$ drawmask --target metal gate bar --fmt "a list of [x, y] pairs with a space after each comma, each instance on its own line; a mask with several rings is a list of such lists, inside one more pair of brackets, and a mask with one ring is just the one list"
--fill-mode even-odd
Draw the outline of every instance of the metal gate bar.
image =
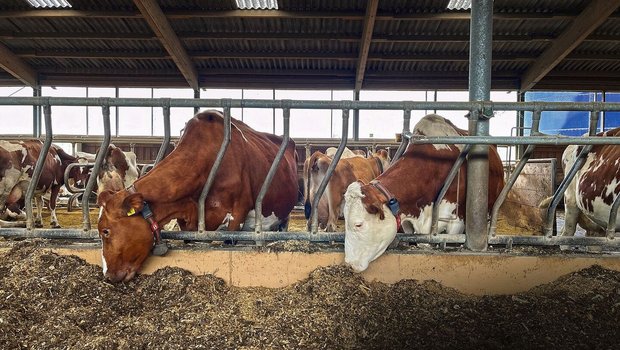
[[[52, 133], [51, 110], [51, 105], [47, 104], [44, 107], [44, 116], [46, 131], [45, 141], [42, 146], [41, 151], [36, 162], [35, 166], [26, 194], [25, 200], [27, 217], [26, 220], [26, 230], [33, 230], [33, 212], [32, 201], [47, 155], [52, 143], [53, 131]], [[42, 200], [38, 204], [42, 206]], [[38, 210], [43, 210], [43, 208], [38, 208]]]
[[210, 171], [199, 198], [198, 215], [199, 220], [198, 227], [198, 231], [202, 233], [205, 231], [205, 202], [209, 191], [215, 179], [215, 176], [220, 166], [231, 139], [231, 122], [230, 107], [225, 105], [227, 101], [222, 101], [224, 105], [224, 122], [223, 120], [224, 131], [223, 140], [213, 165]]
[[274, 160], [264, 181], [255, 203], [255, 232], [258, 233], [262, 232], [262, 206], [264, 198], [270, 186], [280, 163], [288, 146], [290, 135], [290, 109], [286, 108], [283, 111], [283, 131], [284, 133], [282, 142]]
[[325, 175], [320, 184], [314, 196], [311, 211], [311, 228], [310, 232], [315, 235], [318, 231], [318, 204], [336, 167], [346, 146], [348, 134], [349, 109], [342, 109], [342, 134], [340, 143], [336, 152], [327, 170]]

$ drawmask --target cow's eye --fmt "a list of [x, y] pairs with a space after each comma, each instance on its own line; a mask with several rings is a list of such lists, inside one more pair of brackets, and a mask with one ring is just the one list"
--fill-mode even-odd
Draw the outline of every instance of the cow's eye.
[[103, 229], [102, 232], [103, 236], [105, 237], [109, 237], [110, 233], [110, 230], [106, 228], [107, 229]]

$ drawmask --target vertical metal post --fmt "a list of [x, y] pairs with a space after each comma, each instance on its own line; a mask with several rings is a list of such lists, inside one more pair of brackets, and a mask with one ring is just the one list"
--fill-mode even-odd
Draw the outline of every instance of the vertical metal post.
[[[196, 99], [200, 99], [200, 89], [194, 89], [194, 98]], [[194, 114], [197, 114], [199, 111], [199, 107], [194, 107]]]
[[231, 140], [231, 118], [230, 111], [231, 113], [230, 101], [227, 99], [223, 99], [222, 104], [224, 107], [224, 118], [223, 122], [224, 132], [222, 143], [215, 160], [210, 171], [206, 182], [201, 193], [198, 204], [198, 217], [199, 221], [198, 226], [198, 231], [201, 233], [205, 231], [205, 201], [209, 191], [215, 179], [215, 176], [220, 166], [228, 146]]
[[[359, 141], [359, 115], [360, 111], [359, 109], [355, 109], [353, 115], [353, 126], [352, 124], [353, 131], [353, 140], [355, 141]], [[358, 91], [354, 91], [354, 99], [355, 101], [359, 101], [360, 97], [360, 92]], [[348, 128], [348, 123], [347, 126]]]
[[[41, 106], [37, 105], [33, 105], [33, 137], [38, 139], [41, 135]], [[38, 86], [33, 88], [33, 96], [36, 97], [40, 97], [42, 92], [42, 90], [40, 86]]]
[[[117, 106], [115, 106], [115, 112], [116, 110], [115, 119], [115, 136], [119, 136], [119, 124], [120, 118], [119, 107]], [[118, 87], [116, 87], [115, 90], [115, 97], [118, 98], [120, 93]]]
[[340, 143], [336, 152], [333, 157], [324, 177], [321, 182], [313, 199], [311, 211], [311, 233], [318, 233], [318, 206], [320, 199], [322, 196], [341, 156], [345, 149], [348, 137], [349, 109], [342, 109], [342, 135]]
[[107, 154], [107, 150], [110, 144], [111, 138], [110, 115], [110, 108], [108, 98], [101, 98], [102, 104], [102, 111], [104, 131], [104, 138], [99, 148], [100, 151], [96, 154], [95, 163], [92, 168], [91, 174], [83, 192], [82, 201], [83, 229], [85, 231], [89, 231], [91, 227], [89, 212], [89, 199], [92, 194], [98, 176], [99, 170], [104, 159]]
[[47, 154], [52, 143], [53, 133], [51, 119], [51, 107], [49, 104], [45, 104], [43, 110], [44, 110], [45, 130], [45, 140], [43, 144], [34, 169], [31, 180], [28, 186], [25, 199], [27, 217], [26, 224], [26, 228], [31, 231], [33, 227], [33, 213], [32, 202], [35, 190], [37, 186]]
[[166, 151], [170, 142], [171, 137], [170, 114], [170, 99], [164, 99], [162, 102], [163, 113], [164, 133], [164, 139], [156, 157], [154, 164], [155, 165], [163, 159]]
[[[277, 154], [264, 181], [255, 203], [255, 232], [258, 233], [262, 232], [262, 204], [265, 196], [271, 184], [280, 163], [289, 144], [290, 107], [283, 107], [283, 130], [284, 132], [283, 139]], [[283, 105], [290, 106], [290, 102], [283, 102]]]
[[[467, 167], [466, 240], [465, 247], [474, 251], [484, 251], [487, 247], [488, 229], [487, 225], [488, 207], [488, 184], [489, 172], [488, 145], [473, 145], [468, 157]], [[470, 29], [470, 43], [469, 96], [470, 101], [488, 101], [490, 97], [491, 76], [493, 0], [479, 0], [472, 2]], [[489, 119], [492, 115], [492, 111], [481, 111], [475, 110], [470, 112], [469, 131], [470, 135], [483, 136], [489, 136]]]
[[391, 161], [393, 165], [404, 152], [409, 142], [409, 139], [405, 137], [405, 134], [409, 132], [410, 128], [411, 110], [410, 108], [404, 110], [403, 129], [401, 136], [401, 142], [394, 156]]

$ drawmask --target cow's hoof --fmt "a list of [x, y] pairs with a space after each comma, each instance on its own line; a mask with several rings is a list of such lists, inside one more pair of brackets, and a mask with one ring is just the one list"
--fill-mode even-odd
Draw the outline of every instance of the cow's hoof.
[[62, 227], [57, 223], [53, 223], [49, 225], [52, 227], [50, 228], [57, 229], [58, 229]]
[[35, 222], [34, 225], [35, 228], [43, 228], [43, 226], [41, 222]]

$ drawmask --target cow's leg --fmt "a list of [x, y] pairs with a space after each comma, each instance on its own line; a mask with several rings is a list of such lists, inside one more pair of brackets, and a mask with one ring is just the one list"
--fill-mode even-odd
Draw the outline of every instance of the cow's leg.
[[567, 189], [564, 194], [565, 216], [565, 221], [564, 226], [561, 231], [561, 236], [572, 236], [575, 234], [577, 222], [580, 214], [580, 210], [577, 206], [577, 180], [578, 176], [576, 176], [569, 185]]
[[50, 226], [53, 228], [60, 228], [61, 226], [59, 225], [57, 217], [55, 212], [57, 199], [59, 194], [60, 186], [52, 186], [51, 191], [50, 198], [48, 204], [48, 208], [50, 211]]
[[329, 183], [323, 195], [326, 195], [328, 200], [328, 217], [326, 226], [325, 231], [328, 232], [335, 232], [337, 229], [337, 222], [339, 214], [340, 205], [342, 200], [338, 198], [337, 194], [335, 194]]
[[41, 195], [35, 195], [35, 200], [36, 212], [34, 220], [34, 226], [38, 228], [39, 228], [43, 227], [42, 222], [42, 214], [43, 200]]

